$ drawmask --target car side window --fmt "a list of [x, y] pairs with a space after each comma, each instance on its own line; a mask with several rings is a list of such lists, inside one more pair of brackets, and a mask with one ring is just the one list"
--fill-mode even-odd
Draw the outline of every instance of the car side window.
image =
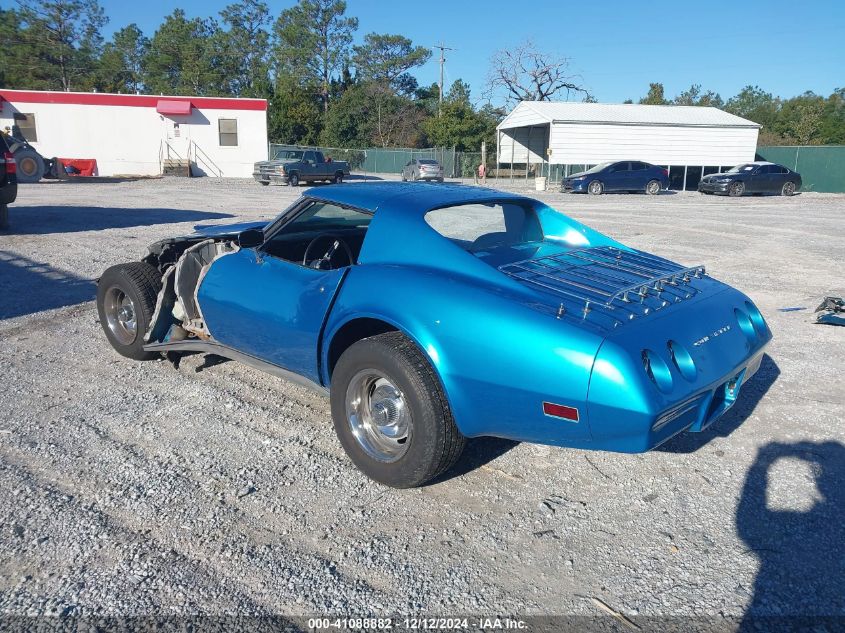
[[308, 162], [314, 162], [315, 158], [315, 156], [314, 152], [310, 151], [304, 154], [303, 161]]
[[350, 248], [356, 261], [373, 214], [368, 212], [320, 201], [313, 201], [300, 210], [294, 219], [285, 224], [277, 231], [261, 246], [260, 250], [272, 256], [301, 264], [308, 245], [319, 236], [341, 238]]
[[613, 165], [609, 168], [609, 173], [617, 173], [629, 170], [628, 169], [628, 162], [621, 162]]
[[645, 170], [649, 167], [646, 163], [640, 162], [632, 162], [631, 165], [631, 170], [634, 171], [638, 171]]
[[541, 225], [537, 216], [533, 209], [512, 203], [472, 203], [437, 209], [428, 212], [425, 217], [426, 223], [438, 233], [466, 250], [477, 254], [481, 252], [504, 248], [510, 250], [522, 244], [542, 241], [544, 237]]

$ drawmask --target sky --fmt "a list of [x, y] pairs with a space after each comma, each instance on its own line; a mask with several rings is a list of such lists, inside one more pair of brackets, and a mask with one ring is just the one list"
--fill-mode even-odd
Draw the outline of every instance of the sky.
[[[571, 70], [600, 102], [616, 103], [645, 96], [650, 82], [662, 82], [670, 99], [695, 82], [728, 98], [750, 83], [778, 96], [790, 97], [808, 90], [827, 96], [838, 87], [845, 87], [845, 0], [806, 0], [800, 3], [782, 0], [745, 0], [741, 2], [721, 3], [651, 0], [614, 0], [592, 1], [543, 0], [521, 3], [508, 0], [397, 1], [393, 0], [347, 0], [347, 14], [359, 17], [358, 41], [368, 32], [403, 34], [419, 45], [431, 46], [441, 43], [456, 50], [446, 51], [445, 85], [459, 78], [471, 84], [473, 101], [482, 99], [491, 55], [497, 49], [514, 47], [530, 37], [540, 49], [571, 59]], [[135, 21], [149, 37], [164, 16], [181, 6], [190, 17], [214, 15], [233, 0], [185, 0], [181, 2], [100, 0], [110, 20], [106, 34]], [[428, 85], [440, 79], [436, 52], [425, 66], [415, 71], [420, 85]], [[268, 0], [274, 17], [295, 2]]]

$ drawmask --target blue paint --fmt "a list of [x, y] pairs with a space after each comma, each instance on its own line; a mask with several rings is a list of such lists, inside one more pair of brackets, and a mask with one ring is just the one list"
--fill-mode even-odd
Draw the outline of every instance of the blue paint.
[[[649, 450], [683, 430], [703, 431], [737, 399], [743, 382], [755, 372], [772, 333], [747, 296], [707, 276], [690, 281], [697, 295], [616, 327], [567, 307], [561, 314], [561, 299], [505, 275], [494, 266], [436, 233], [424, 220], [427, 210], [472, 202], [515, 201], [532, 206], [542, 225], [545, 241], [523, 247], [535, 257], [593, 247], [611, 247], [636, 252], [535, 200], [487, 189], [445, 185], [382, 183], [323, 187], [305, 192], [306, 196], [375, 212], [359, 255], [359, 264], [342, 270], [317, 271], [246, 249], [219, 259], [212, 265], [199, 290], [199, 300], [212, 335], [220, 342], [330, 386], [329, 347], [333, 337], [345, 325], [358, 318], [377, 318], [404, 332], [426, 354], [438, 374], [460, 431], [468, 436], [488, 435], [555, 445], [633, 452]], [[543, 414], [544, 400], [579, 409], [579, 422], [561, 420]], [[652, 380], [643, 360], [643, 350], [650, 350]], [[670, 341], [681, 351], [673, 355]]]

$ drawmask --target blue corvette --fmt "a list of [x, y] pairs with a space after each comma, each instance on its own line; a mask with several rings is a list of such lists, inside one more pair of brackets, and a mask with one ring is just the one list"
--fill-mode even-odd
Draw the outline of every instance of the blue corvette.
[[138, 360], [160, 357], [162, 353], [214, 352], [329, 393], [336, 434], [353, 462], [372, 479], [396, 487], [420, 486], [456, 463], [467, 437], [493, 436], [554, 445], [627, 452], [648, 451], [683, 431], [701, 431], [729, 409], [759, 365], [771, 334], [759, 310], [744, 294], [708, 276], [703, 266], [683, 266], [625, 246], [530, 198], [482, 188], [385, 183], [345, 185], [310, 190], [272, 222], [201, 228], [196, 234], [157, 242], [142, 261], [114, 266], [105, 271], [98, 283], [97, 304], [105, 334], [119, 354]]

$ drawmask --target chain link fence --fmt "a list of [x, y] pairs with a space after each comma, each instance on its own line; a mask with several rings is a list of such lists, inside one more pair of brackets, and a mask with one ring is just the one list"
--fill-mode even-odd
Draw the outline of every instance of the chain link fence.
[[[410, 148], [343, 148], [281, 144], [270, 143], [267, 153], [272, 160], [281, 150], [304, 149], [320, 151], [327, 157], [348, 162], [353, 173], [366, 175], [389, 174], [399, 175], [406, 164], [415, 159], [435, 159], [443, 166], [445, 177], [463, 179], [474, 178], [481, 160], [482, 152], [465, 152], [450, 148], [426, 148], [422, 149]], [[487, 162], [488, 175], [495, 167], [495, 151], [488, 151]]]

